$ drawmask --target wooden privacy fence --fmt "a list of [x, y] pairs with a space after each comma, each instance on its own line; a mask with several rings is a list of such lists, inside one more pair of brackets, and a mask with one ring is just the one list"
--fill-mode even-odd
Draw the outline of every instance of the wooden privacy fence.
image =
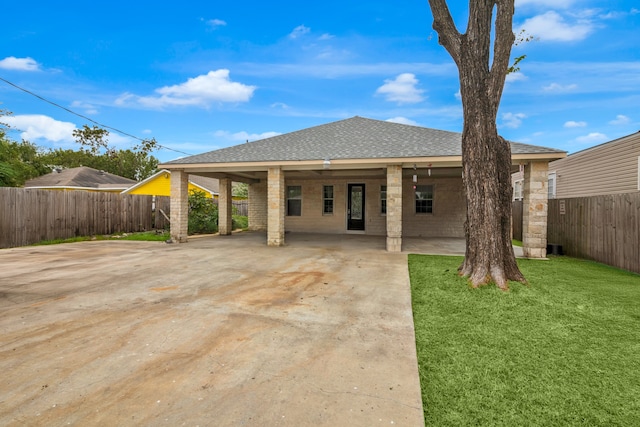
[[564, 253], [570, 256], [593, 260], [638, 273], [640, 273], [640, 192], [624, 194], [549, 200], [547, 241], [551, 243], [562, 245]]
[[168, 230], [170, 226], [170, 197], [166, 196], [155, 196], [154, 204], [153, 208], [154, 212], [153, 216], [154, 220], [153, 228], [159, 230]]
[[[125, 232], [133, 232], [151, 230], [155, 224], [164, 226], [164, 222], [154, 217], [152, 196], [124, 195], [117, 193], [78, 191], [58, 191], [0, 187], [0, 248], [23, 246], [47, 240]], [[157, 208], [155, 213], [159, 214]]]

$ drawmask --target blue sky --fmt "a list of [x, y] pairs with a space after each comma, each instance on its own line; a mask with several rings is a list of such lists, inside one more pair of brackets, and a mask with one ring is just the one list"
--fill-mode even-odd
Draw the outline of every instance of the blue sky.
[[[3, 6], [2, 35], [0, 42], [0, 77], [61, 106], [103, 124], [141, 138], [154, 137], [165, 148], [154, 154], [162, 161], [203, 152], [355, 116], [391, 121], [461, 132], [462, 116], [457, 70], [432, 29], [432, 19], [427, 0], [383, 1], [326, 0], [322, 2], [156, 2], [151, 5], [116, 0], [63, 7], [52, 1], [9, 2]], [[513, 56], [527, 55], [519, 73], [509, 75], [498, 117], [499, 132], [508, 139], [575, 152], [640, 130], [640, 6], [636, 0], [517, 0], [514, 31], [524, 30], [536, 40], [514, 47]], [[72, 130], [92, 123], [0, 81], [0, 108], [13, 111], [13, 117], [3, 119], [17, 129], [11, 136], [15, 139], [24, 138], [43, 147], [75, 148]], [[460, 29], [466, 24], [467, 2], [448, 1]], [[137, 141], [111, 130], [110, 143], [120, 148], [132, 147]]]

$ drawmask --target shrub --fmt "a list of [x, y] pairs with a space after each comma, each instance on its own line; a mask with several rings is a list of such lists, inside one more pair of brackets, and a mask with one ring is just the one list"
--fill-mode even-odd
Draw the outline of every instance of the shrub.
[[188, 197], [189, 210], [188, 221], [188, 235], [196, 234], [215, 233], [218, 229], [218, 206], [214, 203], [213, 199], [207, 198], [204, 192], [196, 190], [191, 190]]
[[233, 215], [232, 217], [232, 221], [233, 229], [247, 229], [248, 227], [248, 218], [247, 216], [237, 215]]

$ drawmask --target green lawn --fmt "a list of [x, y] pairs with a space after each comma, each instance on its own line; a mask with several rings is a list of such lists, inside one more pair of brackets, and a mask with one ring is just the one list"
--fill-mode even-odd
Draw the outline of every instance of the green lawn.
[[123, 240], [146, 241], [167, 241], [170, 237], [168, 232], [157, 233], [156, 231], [145, 232], [129, 233], [108, 235], [86, 236], [80, 236], [71, 238], [63, 239], [46, 240], [33, 244], [33, 246], [58, 244], [63, 243], [70, 243], [83, 241], [102, 240]]
[[640, 276], [595, 263], [564, 257], [554, 257], [549, 261], [520, 260], [519, 265], [530, 283], [529, 287], [512, 282], [510, 292], [503, 292], [492, 286], [473, 290], [456, 273], [462, 257], [410, 255], [409, 262], [420, 376], [426, 425], [434, 426], [640, 426]]

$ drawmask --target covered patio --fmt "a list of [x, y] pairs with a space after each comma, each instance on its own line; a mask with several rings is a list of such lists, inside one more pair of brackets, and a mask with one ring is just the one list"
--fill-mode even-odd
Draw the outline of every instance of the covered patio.
[[[466, 210], [462, 174], [461, 135], [457, 133], [362, 118], [353, 118], [322, 125], [254, 142], [226, 148], [169, 162], [159, 166], [171, 170], [171, 234], [174, 242], [187, 242], [188, 192], [188, 175], [200, 175], [220, 179], [219, 230], [221, 235], [232, 234], [231, 186], [234, 181], [247, 183], [249, 187], [249, 230], [266, 231], [268, 246], [284, 246], [291, 232], [326, 234], [339, 241], [349, 234], [384, 237], [386, 251], [403, 252], [416, 245], [411, 239], [463, 239]], [[523, 256], [540, 259], [546, 256], [547, 176], [548, 162], [567, 155], [560, 150], [511, 142], [512, 171], [522, 170], [524, 174]]]

